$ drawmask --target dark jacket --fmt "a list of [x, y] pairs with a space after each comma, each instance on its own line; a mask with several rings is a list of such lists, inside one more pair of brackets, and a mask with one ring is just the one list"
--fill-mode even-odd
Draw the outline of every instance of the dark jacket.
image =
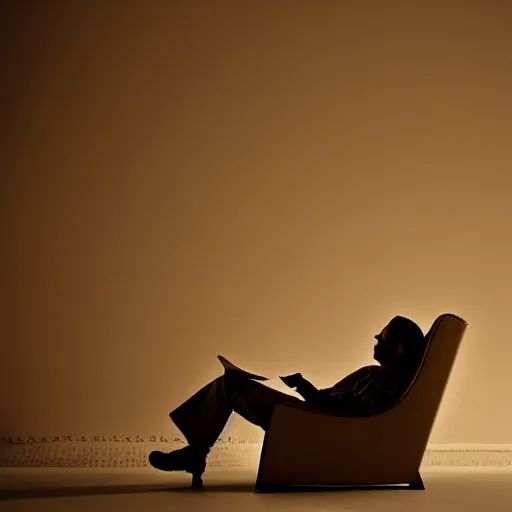
[[308, 382], [296, 389], [305, 399], [307, 404], [313, 407], [353, 416], [365, 416], [379, 413], [389, 408], [398, 400], [409, 384], [410, 378], [398, 371], [382, 366], [373, 365], [361, 368], [350, 374], [330, 388], [318, 390]]

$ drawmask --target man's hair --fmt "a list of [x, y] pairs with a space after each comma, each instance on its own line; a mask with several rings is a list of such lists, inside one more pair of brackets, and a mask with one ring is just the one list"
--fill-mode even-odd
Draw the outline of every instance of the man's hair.
[[423, 356], [426, 346], [426, 342], [425, 337], [421, 329], [416, 323], [409, 319], [401, 316], [397, 316], [388, 323], [390, 339], [397, 343], [403, 344], [404, 348], [404, 356], [408, 359], [419, 362]]

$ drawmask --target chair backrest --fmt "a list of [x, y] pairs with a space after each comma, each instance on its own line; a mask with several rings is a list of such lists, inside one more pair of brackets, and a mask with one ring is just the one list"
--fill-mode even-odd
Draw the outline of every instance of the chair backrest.
[[[407, 396], [419, 377], [423, 370], [426, 360], [428, 354], [431, 349], [433, 343], [440, 344], [438, 335], [434, 340], [434, 333], [440, 334], [437, 330], [438, 327], [443, 320], [450, 318], [462, 323], [465, 326], [469, 325], [461, 318], [452, 314], [443, 314], [438, 316], [425, 336], [425, 347], [423, 356], [419, 364], [415, 374], [409, 385], [404, 390], [401, 396], [397, 398], [395, 404], [399, 403]], [[456, 354], [454, 352], [453, 356], [452, 367]], [[455, 348], [455, 352], [458, 350], [458, 344]], [[462, 337], [462, 335], [459, 340], [459, 345]], [[443, 350], [447, 347], [443, 346]], [[443, 345], [447, 344], [445, 341]]]
[[436, 319], [426, 336], [427, 343], [425, 353], [415, 377], [400, 399], [390, 412], [395, 412], [406, 417], [408, 424], [404, 426], [424, 441], [424, 451], [444, 394], [463, 335], [468, 325], [466, 321], [454, 314], [443, 314]]

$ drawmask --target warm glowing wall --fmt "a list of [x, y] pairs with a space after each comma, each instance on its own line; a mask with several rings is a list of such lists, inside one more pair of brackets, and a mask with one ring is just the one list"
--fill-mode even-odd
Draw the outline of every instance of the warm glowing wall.
[[[395, 312], [415, 318], [426, 331], [439, 312], [456, 312], [470, 322], [431, 440], [437, 443], [512, 443], [512, 408], [507, 406], [512, 352], [509, 321], [512, 308], [512, 3], [507, 1], [308, 1], [63, 1], [17, 2], [2, 2], [5, 103], [2, 116], [3, 293], [2, 370], [0, 377], [0, 435], [174, 434], [166, 413], [219, 372], [218, 352], [249, 369], [270, 375], [299, 371], [319, 385], [327, 386], [358, 366], [370, 363], [374, 334]], [[252, 435], [255, 431], [236, 423], [229, 428], [232, 435]]]

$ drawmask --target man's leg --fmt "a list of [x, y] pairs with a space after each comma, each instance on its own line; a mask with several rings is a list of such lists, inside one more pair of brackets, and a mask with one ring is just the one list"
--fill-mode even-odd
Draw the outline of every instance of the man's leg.
[[220, 377], [204, 387], [180, 406], [170, 413], [171, 418], [187, 439], [189, 446], [169, 453], [154, 451], [149, 454], [149, 461], [152, 466], [163, 471], [186, 471], [193, 474], [192, 487], [202, 487], [201, 476], [206, 467], [206, 456], [219, 437], [233, 411], [237, 412], [246, 419], [267, 430], [274, 407], [278, 403], [288, 403], [305, 407], [305, 402], [297, 398], [275, 390], [255, 381], [228, 373]]
[[245, 379], [235, 385], [232, 391], [233, 401], [233, 410], [248, 421], [260, 427], [265, 431], [269, 428], [270, 421], [274, 408], [277, 403], [282, 403], [302, 407], [308, 407], [303, 399], [278, 391], [253, 380]]
[[180, 406], [170, 413], [170, 417], [183, 434], [191, 446], [210, 448], [216, 442], [224, 428], [232, 412], [236, 412], [250, 422], [267, 430], [273, 410], [276, 403], [287, 403], [305, 406], [304, 402], [298, 398], [275, 390], [255, 381], [227, 372], [225, 375], [216, 379], [204, 387]]

